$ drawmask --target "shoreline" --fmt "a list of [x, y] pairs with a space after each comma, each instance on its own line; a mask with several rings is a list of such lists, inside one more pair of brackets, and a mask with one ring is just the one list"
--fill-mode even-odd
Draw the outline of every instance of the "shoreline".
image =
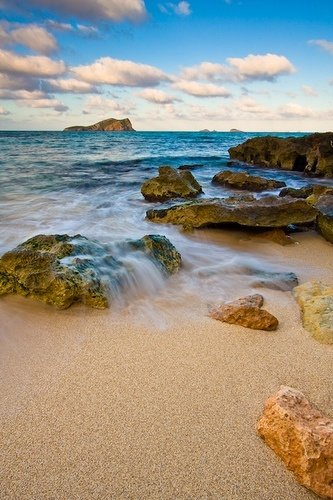
[[[333, 416], [332, 346], [318, 344], [302, 327], [298, 307], [291, 293], [265, 289], [254, 289], [265, 296], [264, 307], [280, 320], [277, 332], [256, 331], [215, 321], [207, 316], [209, 299], [191, 291], [181, 300], [167, 290], [149, 301], [139, 300], [120, 310], [96, 311], [75, 306], [63, 312], [18, 297], [1, 299], [0, 310], [5, 320], [6, 334], [1, 336], [2, 348], [1, 364], [6, 375], [1, 382], [0, 395], [4, 404], [1, 416], [1, 440], [3, 444], [0, 478], [3, 498], [194, 498], [263, 499], [282, 498], [288, 500], [316, 499], [316, 495], [298, 485], [293, 476], [256, 434], [256, 424], [267, 398], [282, 385], [290, 385], [300, 390], [328, 416]], [[329, 243], [310, 232], [296, 235], [300, 244], [284, 247], [268, 242], [250, 241], [251, 250], [296, 271], [302, 283], [313, 277], [333, 276]], [[228, 232], [200, 231], [191, 236], [220, 246], [232, 241], [242, 248], [247, 249], [247, 237]]]

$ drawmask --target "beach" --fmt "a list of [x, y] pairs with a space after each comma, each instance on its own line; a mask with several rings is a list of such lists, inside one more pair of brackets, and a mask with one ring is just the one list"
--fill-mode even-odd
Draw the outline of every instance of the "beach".
[[[24, 298], [8, 297], [0, 302], [6, 333], [2, 337], [1, 365], [5, 375], [1, 382], [1, 472], [2, 498], [132, 498], [153, 498], [304, 499], [317, 498], [314, 494], [297, 484], [293, 476], [256, 433], [256, 424], [266, 399], [283, 385], [289, 385], [303, 392], [309, 400], [329, 416], [333, 416], [332, 346], [319, 344], [301, 326], [299, 309], [291, 292], [250, 288], [248, 282], [230, 289], [228, 298], [238, 298], [241, 292], [262, 293], [265, 300], [264, 307], [279, 319], [279, 328], [276, 332], [255, 331], [213, 320], [207, 314], [213, 297], [205, 298], [202, 293], [174, 294], [179, 284], [171, 278], [168, 291], [163, 291], [148, 301], [137, 301], [114, 311], [95, 311], [76, 306], [64, 311], [57, 311]], [[252, 253], [294, 270], [301, 283], [315, 278], [332, 283], [331, 245], [311, 231], [297, 235], [298, 244], [282, 247], [272, 242], [248, 241], [241, 232], [205, 230], [188, 237], [203, 239], [222, 248], [226, 237], [236, 245], [246, 248], [250, 243]]]

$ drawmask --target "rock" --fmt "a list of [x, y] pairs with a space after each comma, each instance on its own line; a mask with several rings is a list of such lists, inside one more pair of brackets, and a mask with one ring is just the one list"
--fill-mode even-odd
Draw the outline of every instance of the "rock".
[[258, 287], [267, 288], [275, 290], [286, 291], [290, 291], [294, 289], [298, 284], [298, 279], [296, 275], [292, 272], [272, 272], [254, 269], [248, 274], [256, 276], [251, 286]]
[[200, 185], [196, 180], [190, 171], [186, 170], [180, 172], [173, 168], [168, 166], [161, 166], [159, 169], [159, 175], [156, 177], [144, 182], [141, 188], [141, 192], [147, 201], [165, 201], [169, 199], [177, 197], [188, 198], [194, 197], [201, 193], [202, 189]]
[[122, 261], [121, 255], [131, 252], [142, 251], [166, 274], [170, 274], [179, 270], [181, 259], [180, 255], [165, 236], [147, 235], [141, 239], [121, 243], [117, 253], [114, 247], [90, 240], [80, 235], [70, 236], [66, 235], [39, 235], [30, 239], [3, 255], [0, 259], [0, 295], [12, 293], [33, 298], [61, 309], [67, 308], [75, 302], [81, 302], [89, 306], [102, 309], [109, 306], [109, 302], [112, 298], [112, 290], [118, 289], [124, 285], [132, 269]]
[[296, 299], [299, 305], [301, 310], [303, 326], [318, 341], [325, 344], [333, 344], [333, 287], [330, 286], [318, 281], [311, 281], [298, 286], [293, 291]]
[[326, 417], [308, 401], [300, 391], [287, 386], [281, 386], [280, 390], [266, 401], [263, 413], [257, 424], [257, 431], [266, 443], [282, 460], [288, 469], [292, 471], [299, 483], [311, 490], [321, 497], [333, 499], [333, 420]]
[[134, 131], [131, 123], [129, 119], [127, 118], [119, 120], [117, 119], [111, 118], [99, 122], [92, 125], [84, 126], [73, 126], [65, 128], [64, 131]]
[[218, 307], [213, 309], [209, 312], [209, 316], [215, 319], [231, 324], [236, 324], [248, 328], [259, 330], [268, 330], [266, 331], [276, 330], [278, 325], [278, 319], [265, 310], [261, 309], [263, 302], [263, 297], [258, 294], [247, 296], [234, 301], [223, 304]]
[[304, 199], [309, 197], [309, 196], [313, 194], [313, 191], [314, 187], [309, 185], [301, 188], [294, 188], [286, 187], [281, 190], [279, 194], [280, 197], [289, 196], [296, 198], [300, 198]]
[[178, 170], [195, 170], [197, 168], [205, 166], [202, 164], [185, 164], [178, 167]]
[[245, 172], [221, 171], [213, 177], [212, 182], [218, 184], [236, 189], [243, 189], [251, 191], [260, 191], [276, 189], [287, 185], [283, 182], [277, 181], [258, 176], [250, 175]]
[[333, 149], [331, 145], [333, 138], [333, 132], [317, 133], [300, 137], [295, 137], [281, 138], [270, 136], [252, 138], [237, 146], [229, 149], [230, 157], [246, 163], [255, 164], [275, 168], [280, 168], [284, 170], [291, 170], [303, 172], [308, 175], [318, 176], [333, 177]]
[[333, 195], [333, 187], [322, 185], [315, 185], [317, 186], [313, 186], [313, 190], [312, 194], [305, 200], [310, 204], [315, 205], [321, 196], [326, 195]]
[[276, 228], [271, 230], [258, 233], [256, 236], [263, 239], [271, 241], [278, 244], [282, 246], [284, 246], [296, 243], [296, 241], [292, 238], [286, 234], [284, 230], [280, 228]]
[[319, 213], [316, 222], [316, 227], [319, 233], [329, 242], [333, 243], [333, 195], [327, 194], [320, 197], [315, 206]]
[[241, 226], [254, 227], [284, 227], [290, 224], [303, 224], [313, 222], [316, 217], [317, 211], [303, 200], [286, 197], [282, 198], [275, 196], [268, 196], [260, 199], [235, 197], [227, 198], [216, 198], [204, 199], [188, 202], [168, 208], [148, 210], [146, 214], [148, 219], [154, 222], [163, 223], [169, 223], [181, 225], [186, 228], [198, 228], [207, 226], [227, 224], [233, 223]]
[[240, 130], [235, 128], [231, 128], [229, 132], [240, 133], [244, 133], [244, 132]]

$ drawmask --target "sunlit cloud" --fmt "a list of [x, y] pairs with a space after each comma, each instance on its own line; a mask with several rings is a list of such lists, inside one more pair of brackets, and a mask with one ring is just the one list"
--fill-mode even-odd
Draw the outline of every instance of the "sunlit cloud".
[[14, 75], [26, 75], [40, 77], [53, 77], [62, 74], [67, 70], [64, 62], [60, 60], [59, 61], [53, 60], [45, 56], [23, 56], [10, 51], [0, 50], [0, 71]]
[[314, 117], [315, 113], [314, 112], [311, 108], [302, 106], [296, 103], [288, 103], [278, 108], [278, 111], [281, 116], [287, 118], [309, 118]]
[[201, 83], [193, 81], [182, 80], [173, 84], [173, 87], [184, 92], [184, 93], [188, 94], [192, 96], [205, 98], [214, 97], [230, 97], [231, 93], [223, 87], [219, 86], [209, 83]]
[[58, 49], [56, 38], [44, 28], [34, 24], [22, 25], [17, 26], [17, 23], [6, 23], [6, 27], [4, 24], [0, 27], [0, 43], [3, 45], [16, 45], [16, 44], [25, 46], [37, 52], [47, 54]]
[[178, 100], [175, 96], [172, 96], [163, 91], [156, 89], [145, 89], [141, 91], [137, 94], [137, 95], [147, 101], [158, 104], [169, 104], [174, 102]]
[[83, 111], [83, 114], [96, 114], [96, 112], [102, 114], [109, 112], [115, 113], [119, 115], [127, 114], [132, 111], [135, 107], [133, 103], [129, 103], [119, 102], [113, 99], [104, 98], [100, 96], [91, 96], [86, 100]]
[[316, 39], [314, 40], [309, 40], [309, 44], [318, 46], [324, 50], [332, 54], [333, 54], [333, 42], [325, 39]]
[[33, 108], [50, 108], [56, 111], [61, 112], [67, 111], [68, 107], [58, 100], [53, 97], [42, 91], [36, 90], [35, 91], [19, 90], [15, 91], [11, 90], [0, 90], [0, 99], [7, 100], [11, 100], [18, 104], [22, 107], [23, 106]]
[[71, 70], [76, 77], [90, 83], [97, 84], [104, 84], [120, 86], [139, 87], [151, 87], [156, 86], [163, 81], [169, 81], [170, 79], [163, 71], [155, 67], [149, 65], [136, 63], [131, 61], [114, 59], [109, 57], [102, 57], [91, 64], [74, 67]]
[[49, 79], [44, 81], [40, 84], [46, 92], [66, 93], [84, 94], [91, 93], [96, 93], [99, 91], [92, 84], [82, 81], [75, 79]]

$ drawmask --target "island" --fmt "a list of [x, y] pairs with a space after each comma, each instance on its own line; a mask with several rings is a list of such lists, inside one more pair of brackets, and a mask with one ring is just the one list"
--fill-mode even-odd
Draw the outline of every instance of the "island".
[[235, 128], [231, 128], [229, 132], [238, 133], [244, 133], [243, 131]]
[[73, 126], [65, 128], [64, 131], [122, 131], [135, 131], [132, 126], [131, 122], [128, 118], [122, 119], [109, 118], [91, 125], [85, 126]]

